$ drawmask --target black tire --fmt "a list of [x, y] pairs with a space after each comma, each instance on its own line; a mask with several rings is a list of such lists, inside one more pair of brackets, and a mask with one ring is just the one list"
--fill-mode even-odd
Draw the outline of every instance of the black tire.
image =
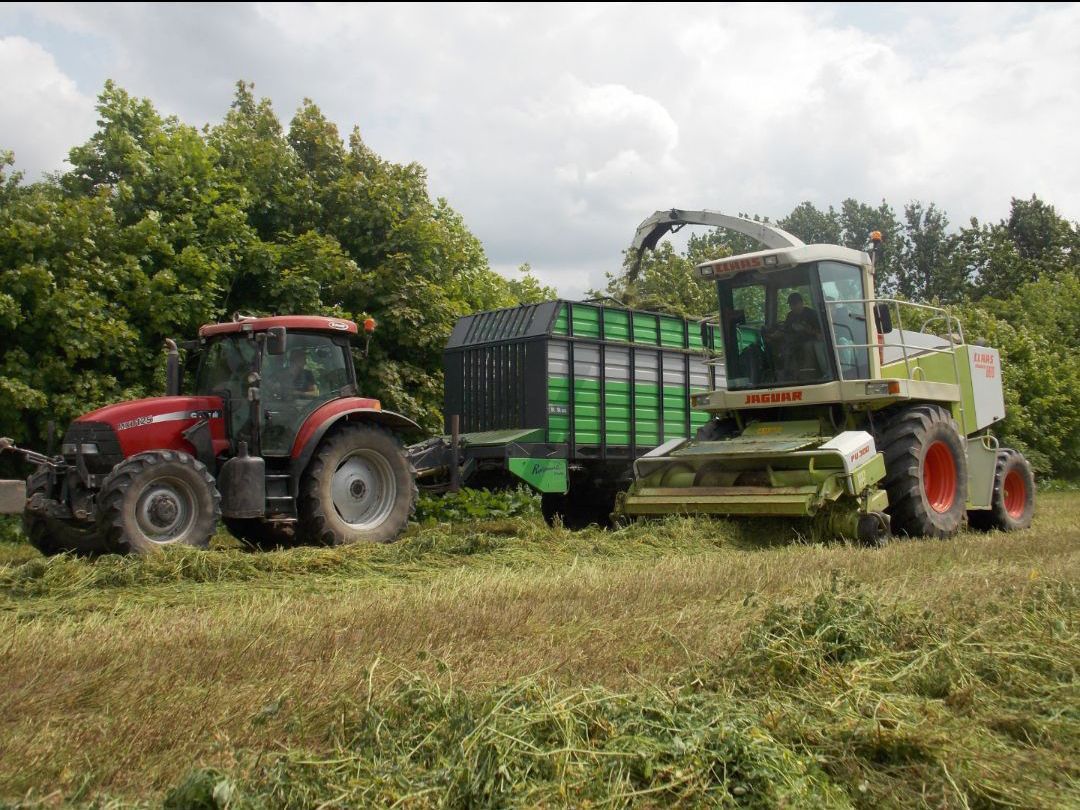
[[[106, 551], [106, 545], [93, 522], [67, 520], [27, 509], [22, 513], [22, 528], [29, 542], [43, 555], [48, 556], [67, 552], [82, 555], [89, 555]], [[47, 473], [38, 474], [34, 473], [27, 480], [27, 495], [29, 501], [36, 495], [48, 496], [47, 487], [48, 477]]]
[[229, 532], [235, 537], [246, 544], [259, 549], [266, 550], [291, 547], [297, 545], [297, 538], [294, 530], [290, 525], [268, 521], [258, 518], [230, 518], [226, 517], [222, 519]]
[[23, 512], [23, 530], [31, 544], [46, 557], [67, 552], [82, 556], [106, 552], [107, 548], [94, 524], [67, 520], [39, 514]]
[[301, 481], [298, 534], [306, 542], [328, 545], [341, 545], [363, 542], [390, 543], [399, 537], [414, 512], [417, 494], [415, 476], [400, 441], [393, 434], [374, 425], [346, 424], [335, 429], [323, 440]]
[[884, 453], [886, 469], [885, 486], [889, 501], [888, 511], [894, 536], [922, 536], [947, 538], [956, 534], [965, 523], [968, 480], [966, 455], [958, 426], [948, 411], [938, 405], [915, 405], [899, 411], [886, 424], [880, 434], [879, 449]]
[[1009, 449], [1004, 449], [998, 452], [990, 510], [973, 510], [968, 513], [969, 523], [973, 529], [984, 531], [994, 530], [1013, 531], [1029, 528], [1034, 515], [1036, 486], [1033, 472], [1029, 463], [1020, 452]]
[[564, 528], [574, 531], [582, 530], [593, 524], [606, 529], [612, 527], [611, 515], [615, 504], [615, 493], [604, 489], [571, 485], [568, 494], [541, 493], [541, 511], [545, 521], [550, 527], [560, 522]]
[[151, 553], [167, 545], [186, 545], [199, 548], [207, 546], [220, 518], [220, 497], [213, 478], [205, 466], [193, 457], [183, 452], [166, 450], [139, 453], [118, 464], [106, 478], [98, 497], [98, 528], [110, 549], [119, 553]]

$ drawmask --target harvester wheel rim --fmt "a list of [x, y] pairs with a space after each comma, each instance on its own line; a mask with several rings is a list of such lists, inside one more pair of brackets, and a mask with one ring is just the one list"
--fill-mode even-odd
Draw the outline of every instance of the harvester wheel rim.
[[135, 515], [139, 528], [151, 542], [163, 544], [170, 543], [187, 532], [195, 517], [197, 511], [195, 494], [187, 483], [175, 478], [162, 478], [153, 481], [138, 497], [135, 508]]
[[1027, 488], [1022, 475], [1018, 470], [1014, 469], [1009, 471], [1004, 480], [1004, 490], [1003, 497], [1005, 509], [1009, 516], [1018, 520], [1023, 516], [1027, 506]]
[[389, 463], [383, 455], [373, 450], [359, 449], [347, 456], [337, 468], [333, 476], [331, 488], [334, 507], [343, 520], [355, 529], [365, 529], [374, 528], [384, 522], [393, 510], [398, 495], [396, 480]]
[[957, 473], [956, 462], [948, 445], [940, 440], [932, 443], [927, 449], [923, 465], [923, 489], [930, 507], [938, 513], [946, 513], [951, 509], [955, 501], [957, 492]]

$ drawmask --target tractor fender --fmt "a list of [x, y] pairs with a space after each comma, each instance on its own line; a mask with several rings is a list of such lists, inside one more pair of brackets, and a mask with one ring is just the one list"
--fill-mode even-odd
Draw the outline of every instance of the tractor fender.
[[325, 434], [334, 426], [344, 421], [375, 424], [409, 436], [426, 437], [426, 431], [414, 421], [398, 413], [381, 409], [377, 400], [350, 398], [353, 402], [347, 404], [341, 400], [329, 403], [314, 411], [305, 422], [298, 433], [291, 452], [291, 473], [294, 482], [298, 482]]

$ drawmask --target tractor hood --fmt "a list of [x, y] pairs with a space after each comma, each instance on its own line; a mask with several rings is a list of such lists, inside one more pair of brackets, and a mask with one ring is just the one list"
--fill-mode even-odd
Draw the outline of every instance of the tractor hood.
[[182, 433], [201, 421], [208, 421], [214, 452], [219, 453], [228, 446], [221, 398], [209, 396], [176, 396], [148, 398], [109, 405], [81, 416], [73, 422], [65, 438], [65, 443], [83, 440], [82, 434], [91, 426], [109, 428], [118, 441], [123, 458], [149, 450], [179, 450], [194, 455], [195, 449]]

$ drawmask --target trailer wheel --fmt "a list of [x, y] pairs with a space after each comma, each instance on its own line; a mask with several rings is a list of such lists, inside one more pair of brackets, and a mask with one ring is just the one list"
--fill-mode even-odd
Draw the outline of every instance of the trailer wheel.
[[[95, 525], [85, 521], [71, 521], [28, 509], [24, 509], [22, 516], [22, 528], [29, 542], [41, 553], [46, 556], [67, 552], [83, 555], [89, 555], [105, 551], [106, 547]], [[34, 473], [28, 478], [27, 485], [28, 501], [32, 501], [35, 495], [47, 495], [48, 473], [38, 474]]]
[[117, 552], [151, 553], [166, 545], [187, 545], [204, 549], [217, 526], [220, 515], [220, 495], [207, 468], [190, 455], [177, 451], [151, 451], [135, 455], [118, 464], [105, 480], [98, 497], [98, 527], [107, 545]]
[[550, 526], [554, 526], [558, 520], [564, 528], [574, 531], [582, 530], [593, 524], [607, 529], [612, 526], [611, 516], [615, 506], [615, 494], [605, 489], [576, 487], [572, 486], [567, 494], [549, 493], [541, 493], [541, 511], [545, 521]]
[[417, 489], [414, 475], [401, 443], [394, 435], [374, 425], [345, 424], [335, 430], [322, 442], [302, 480], [299, 509], [300, 521], [298, 530], [305, 541], [328, 545], [338, 545], [366, 542], [388, 543], [394, 541], [405, 528], [415, 508]]
[[895, 535], [922, 536], [945, 538], [955, 535], [962, 527], [966, 516], [967, 476], [966, 455], [957, 425], [947, 410], [937, 405], [917, 405], [898, 412], [889, 422], [882, 433], [881, 448], [885, 458], [886, 472], [885, 485], [888, 495], [892, 529]]
[[970, 527], [983, 531], [998, 529], [1006, 532], [1029, 528], [1034, 514], [1036, 485], [1030, 464], [1022, 454], [1015, 450], [1005, 449], [998, 453], [990, 509], [969, 511], [968, 515]]
[[224, 517], [223, 521], [229, 532], [236, 538], [249, 545], [262, 550], [267, 550], [283, 547], [290, 547], [296, 545], [296, 535], [292, 528], [286, 524], [281, 524], [259, 518], [232, 518]]

